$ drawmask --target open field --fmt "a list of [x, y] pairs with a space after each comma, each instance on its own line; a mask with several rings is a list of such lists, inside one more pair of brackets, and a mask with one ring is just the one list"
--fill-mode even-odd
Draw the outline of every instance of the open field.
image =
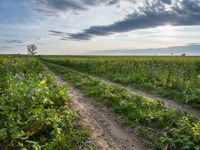
[[76, 57], [62, 57], [45, 57], [45, 59], [60, 65], [65, 66], [78, 71], [94, 75], [105, 78], [109, 80], [140, 89], [148, 92], [157, 94], [163, 97], [170, 98], [182, 103], [186, 103], [191, 105], [194, 107], [200, 108], [200, 57], [80, 57], [82, 56]]
[[[200, 81], [199, 77], [200, 71], [200, 58], [196, 57], [99, 57], [59, 56], [44, 56], [36, 57], [2, 55], [0, 58], [0, 93], [0, 145], [1, 149], [56, 149], [117, 149], [122, 150], [127, 149], [138, 149], [191, 150], [196, 150], [200, 149], [200, 131], [199, 108], [200, 97], [198, 92], [200, 89], [199, 85]], [[168, 99], [161, 99], [166, 96]], [[166, 102], [169, 98], [171, 102]], [[157, 99], [157, 94], [160, 99]]]
[[[167, 147], [167, 149], [185, 149], [183, 148], [190, 149], [194, 148], [199, 144], [198, 138], [191, 138], [192, 134], [192, 125], [195, 121], [198, 127], [199, 121], [192, 117], [181, 112], [170, 109], [165, 108], [162, 102], [158, 100], [151, 99], [147, 99], [141, 96], [135, 95], [131, 93], [124, 88], [96, 79], [88, 75], [85, 75], [76, 71], [71, 70], [66, 67], [58, 65], [54, 63], [46, 62], [45, 64], [49, 67], [54, 71], [63, 76], [64, 80], [69, 81], [88, 96], [110, 108], [118, 115], [123, 122], [131, 126], [136, 129], [145, 140], [148, 145], [156, 149], [162, 149]], [[193, 144], [189, 145], [191, 141]], [[182, 137], [188, 137], [183, 139]], [[188, 141], [185, 139], [191, 139]], [[195, 145], [195, 140], [197, 142]], [[188, 133], [185, 131], [189, 131]]]

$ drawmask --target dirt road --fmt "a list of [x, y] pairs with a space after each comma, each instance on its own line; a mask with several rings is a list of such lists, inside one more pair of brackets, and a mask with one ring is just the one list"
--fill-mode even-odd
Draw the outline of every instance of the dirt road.
[[[68, 83], [69, 87], [69, 95], [70, 95], [72, 99], [70, 104], [72, 108], [78, 112], [79, 113], [83, 123], [91, 132], [91, 137], [92, 141], [96, 144], [97, 149], [106, 150], [145, 150], [149, 148], [145, 147], [141, 140], [133, 129], [120, 124], [117, 118], [114, 114], [111, 113], [111, 111], [104, 107], [99, 104], [97, 104], [93, 101], [90, 99], [86, 97], [78, 90]], [[62, 82], [61, 78], [57, 76], [56, 79], [58, 82]]]

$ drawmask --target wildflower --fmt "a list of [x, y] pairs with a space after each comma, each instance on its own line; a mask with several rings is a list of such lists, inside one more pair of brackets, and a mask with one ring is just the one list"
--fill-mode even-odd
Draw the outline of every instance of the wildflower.
[[144, 99], [143, 104], [143, 105], [147, 104], [148, 105], [156, 105], [158, 102], [158, 100], [154, 99]]
[[40, 82], [40, 85], [44, 85], [46, 82], [47, 81], [43, 80]]
[[198, 137], [196, 138], [200, 140], [200, 121], [198, 122], [193, 126], [195, 127], [192, 127], [193, 135], [194, 133], [195, 137]]

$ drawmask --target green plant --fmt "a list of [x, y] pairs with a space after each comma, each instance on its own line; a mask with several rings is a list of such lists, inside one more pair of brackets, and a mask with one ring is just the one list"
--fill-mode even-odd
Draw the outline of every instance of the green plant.
[[2, 150], [17, 149], [33, 149], [37, 150], [42, 149], [47, 149], [52, 150], [56, 148], [61, 150], [66, 149], [81, 149], [84, 147], [90, 147], [88, 140], [88, 133], [82, 126], [75, 112], [71, 110], [68, 106], [69, 99], [67, 87], [66, 85], [57, 86], [54, 82], [54, 77], [47, 72], [42, 65], [36, 58], [30, 57], [27, 60], [27, 57], [8, 56], [4, 56], [2, 61], [0, 61], [1, 80], [0, 89], [1, 87], [0, 100], [0, 145]]
[[164, 107], [162, 102], [158, 100], [151, 99], [147, 99], [130, 93], [125, 89], [121, 87], [95, 79], [72, 70], [62, 66], [53, 63], [45, 62], [44, 63], [58, 74], [62, 75], [63, 79], [70, 82], [85, 93], [86, 95], [110, 108], [126, 123], [137, 129], [141, 134], [148, 141], [147, 143], [156, 149], [160, 149], [167, 148], [170, 150], [179, 149], [193, 149], [199, 147], [199, 139], [196, 138], [199, 134], [198, 124], [198, 120], [192, 117], [193, 116], [188, 116], [180, 112], [168, 109]]
[[176, 100], [183, 103], [186, 103], [198, 108], [200, 107], [200, 96], [199, 92], [200, 86], [200, 61], [199, 57], [109, 57], [97, 56], [91, 57], [83, 56], [85, 57], [77, 56], [69, 56], [71, 57], [64, 56], [60, 57], [52, 56], [48, 56], [46, 57], [42, 57], [42, 59], [64, 66], [71, 68], [78, 71], [98, 76], [117, 82], [138, 88], [143, 90], [152, 92], [160, 95], [166, 97]]

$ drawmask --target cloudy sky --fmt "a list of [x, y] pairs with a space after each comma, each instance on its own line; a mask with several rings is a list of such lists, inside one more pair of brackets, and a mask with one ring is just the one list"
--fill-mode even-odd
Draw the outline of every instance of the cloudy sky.
[[[138, 50], [143, 49], [143, 52], [147, 54], [152, 53], [149, 49], [155, 48], [160, 50], [156, 51], [157, 55], [163, 49], [170, 47], [174, 48], [179, 47], [196, 47], [195, 53], [200, 54], [200, 48], [198, 53], [196, 46], [200, 46], [200, 0], [0, 0], [0, 53], [26, 53], [26, 44], [37, 44], [39, 54], [93, 54], [97, 51], [98, 53], [108, 51], [115, 53], [115, 50]], [[191, 53], [193, 49], [187, 49], [186, 53]]]

